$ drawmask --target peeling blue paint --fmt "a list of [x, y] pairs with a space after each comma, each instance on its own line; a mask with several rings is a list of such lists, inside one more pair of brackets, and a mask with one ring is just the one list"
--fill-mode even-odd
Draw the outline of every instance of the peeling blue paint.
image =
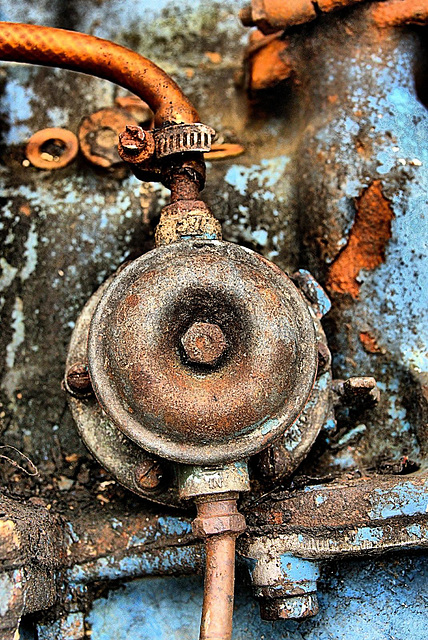
[[421, 514], [426, 514], [428, 510], [428, 493], [425, 485], [417, 486], [410, 482], [404, 482], [387, 491], [380, 488], [374, 491], [375, 497], [371, 499], [372, 507], [369, 513], [369, 517], [374, 520], [383, 519], [401, 516], [411, 516]]
[[[253, 599], [248, 586], [238, 574], [235, 601], [233, 640], [376, 640], [426, 640], [426, 628], [428, 567], [424, 557], [416, 557], [382, 560], [343, 562], [335, 568], [326, 571], [319, 582], [319, 597], [321, 612], [315, 618], [300, 622], [289, 621], [265, 622], [260, 619], [258, 603]], [[91, 630], [91, 640], [171, 640], [194, 640], [198, 637], [203, 585], [200, 577], [182, 577], [178, 578], [152, 578], [128, 583], [121, 589], [113, 591], [107, 597], [96, 600], [87, 620]]]
[[383, 536], [383, 532], [380, 530], [374, 529], [370, 527], [360, 527], [356, 532], [350, 544], [354, 544], [359, 547], [364, 546], [364, 543], [370, 543], [370, 546], [374, 545], [382, 540]]

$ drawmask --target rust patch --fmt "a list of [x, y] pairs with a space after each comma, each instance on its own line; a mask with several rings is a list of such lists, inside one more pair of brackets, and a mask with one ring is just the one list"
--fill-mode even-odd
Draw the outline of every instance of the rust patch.
[[370, 332], [366, 331], [367, 332], [360, 332], [359, 337], [364, 349], [368, 352], [374, 354], [381, 353], [381, 349], [377, 343], [375, 338]]
[[22, 214], [28, 217], [32, 216], [31, 215], [31, 209], [29, 205], [30, 204], [24, 204], [20, 206], [19, 211]]
[[265, 37], [260, 31], [256, 31], [251, 36], [248, 54], [250, 60], [249, 85], [250, 90], [257, 91], [268, 89], [274, 87], [280, 82], [290, 77], [293, 69], [288, 53], [289, 42], [278, 38], [277, 34], [272, 37]]
[[383, 195], [381, 181], [376, 179], [356, 200], [356, 214], [346, 247], [342, 250], [331, 266], [329, 272], [327, 280], [327, 286], [329, 290], [344, 294], [349, 294], [356, 300], [359, 295], [360, 285], [357, 280], [359, 274], [362, 269], [372, 270], [385, 261], [385, 248], [391, 236], [391, 222], [394, 216], [390, 201]]
[[391, 0], [384, 2], [378, 4], [374, 4], [372, 8], [372, 16], [375, 23], [380, 27], [397, 26], [405, 24], [414, 24], [425, 25], [428, 21], [428, 0]]

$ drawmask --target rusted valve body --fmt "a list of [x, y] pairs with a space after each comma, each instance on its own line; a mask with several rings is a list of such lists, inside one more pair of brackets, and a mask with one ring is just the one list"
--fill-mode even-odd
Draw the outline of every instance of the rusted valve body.
[[[285, 274], [257, 254], [228, 243], [204, 240], [184, 240], [155, 250], [136, 260], [118, 275], [104, 294], [92, 319], [88, 348], [89, 369], [96, 396], [104, 410], [123, 433], [145, 450], [177, 462], [193, 464], [217, 464], [248, 457], [264, 448], [292, 424], [305, 405], [313, 384], [317, 368], [317, 343], [313, 319], [301, 295]], [[215, 366], [203, 369], [182, 354], [182, 342], [195, 322], [217, 325], [224, 334], [227, 350]]]

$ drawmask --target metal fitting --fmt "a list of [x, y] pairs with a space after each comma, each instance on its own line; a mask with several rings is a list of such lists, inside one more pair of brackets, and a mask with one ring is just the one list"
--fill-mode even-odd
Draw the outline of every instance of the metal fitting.
[[299, 619], [315, 615], [318, 611], [317, 590], [317, 581], [320, 575], [319, 563], [291, 555], [279, 553], [271, 539], [260, 537], [249, 543], [245, 556], [250, 558], [249, 566], [254, 596], [260, 600], [260, 607], [261, 617], [266, 620], [289, 619]]
[[[105, 290], [92, 317], [87, 351], [91, 377], [98, 402], [117, 427], [145, 451], [183, 464], [216, 465], [247, 458], [267, 446], [293, 425], [305, 406], [316, 376], [317, 360], [317, 342], [313, 317], [301, 295], [283, 272], [254, 252], [232, 244], [199, 238], [174, 243], [145, 254], [124, 268]], [[214, 371], [197, 369], [183, 362], [181, 338], [192, 323], [208, 321], [221, 327], [227, 341], [227, 352]], [[308, 429], [302, 424], [302, 435]]]
[[182, 337], [181, 342], [188, 362], [193, 363], [214, 366], [226, 351], [227, 343], [222, 329], [216, 324], [204, 322], [194, 322]]
[[180, 497], [186, 499], [194, 498], [203, 495], [209, 495], [231, 493], [240, 493], [250, 491], [250, 485], [247, 462], [245, 461], [238, 461], [229, 464], [217, 467], [205, 467], [186, 465], [181, 465], [179, 473], [179, 487]]
[[260, 599], [259, 605], [260, 607], [260, 614], [262, 619], [271, 621], [283, 619], [301, 619], [313, 616], [317, 614], [319, 610], [318, 599], [316, 593], [312, 593], [304, 595], [281, 597], [272, 599], [268, 598]]
[[163, 207], [161, 217], [156, 229], [155, 236], [156, 246], [166, 245], [183, 239], [196, 238], [202, 238], [210, 240], [220, 240], [222, 236], [220, 223], [216, 219], [209, 208], [203, 201], [197, 200], [182, 200]]
[[333, 380], [333, 390], [337, 398], [337, 403], [347, 406], [351, 406], [355, 408], [370, 408], [374, 406], [379, 402], [380, 396], [380, 391], [377, 385], [376, 378], [367, 376], [365, 377], [352, 377], [346, 380]]
[[212, 141], [215, 135], [214, 129], [202, 123], [183, 124], [185, 123], [159, 128], [154, 131], [156, 155], [159, 159], [167, 156], [185, 152], [210, 152]]
[[237, 536], [244, 532], [246, 528], [245, 517], [237, 510], [236, 497], [230, 494], [223, 499], [213, 500], [212, 496], [205, 496], [196, 501], [198, 515], [192, 523], [192, 529], [195, 536], [202, 538], [222, 534], [232, 534]]
[[67, 371], [64, 381], [64, 386], [67, 391], [73, 395], [80, 398], [90, 396], [93, 392], [87, 364], [85, 363], [75, 363]]

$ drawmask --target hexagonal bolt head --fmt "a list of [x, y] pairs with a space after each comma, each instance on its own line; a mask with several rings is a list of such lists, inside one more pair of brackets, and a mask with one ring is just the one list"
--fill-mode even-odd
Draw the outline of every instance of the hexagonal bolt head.
[[73, 395], [79, 397], [86, 397], [92, 393], [92, 385], [89, 374], [87, 363], [74, 363], [68, 370], [64, 381], [64, 385], [67, 391]]
[[189, 362], [211, 366], [214, 366], [225, 352], [227, 347], [227, 342], [222, 330], [218, 325], [204, 322], [195, 322], [180, 339], [185, 352], [186, 357]]
[[159, 462], [153, 459], [146, 459], [135, 469], [135, 479], [138, 486], [144, 490], [153, 490], [158, 488], [163, 478], [164, 474], [163, 468]]

